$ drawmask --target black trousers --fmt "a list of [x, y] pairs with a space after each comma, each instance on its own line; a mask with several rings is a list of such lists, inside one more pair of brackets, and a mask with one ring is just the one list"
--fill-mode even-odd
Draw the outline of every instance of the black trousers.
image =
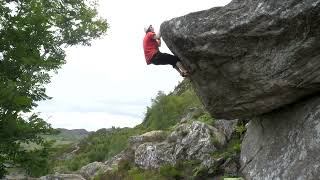
[[152, 59], [152, 64], [159, 65], [169, 65], [169, 64], [173, 66], [174, 69], [176, 67], [176, 63], [181, 60], [179, 58], [173, 55], [165, 53], [161, 53], [160, 51], [156, 53]]

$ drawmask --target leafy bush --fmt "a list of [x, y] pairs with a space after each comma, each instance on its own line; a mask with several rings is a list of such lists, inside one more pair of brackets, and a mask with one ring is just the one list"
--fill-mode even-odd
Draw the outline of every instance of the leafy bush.
[[215, 119], [211, 117], [211, 115], [210, 114], [206, 112], [207, 113], [202, 114], [204, 115], [199, 116], [197, 120], [201, 122], [205, 123], [209, 125], [214, 125]]
[[230, 158], [230, 157], [234, 156], [239, 153], [240, 153], [241, 149], [241, 142], [239, 138], [237, 137], [235, 137], [229, 141], [226, 147], [218, 150], [213, 153], [212, 155], [214, 158], [218, 158], [222, 157], [226, 159]]
[[207, 174], [208, 170], [207, 168], [202, 165], [198, 165], [200, 166], [195, 167], [193, 171], [193, 176], [196, 177], [201, 176]]
[[173, 166], [169, 165], [165, 165], [161, 167], [160, 170], [160, 174], [165, 177], [170, 178], [178, 179], [183, 177], [183, 173], [179, 170]]
[[162, 176], [162, 175], [155, 171], [149, 170], [143, 170], [135, 167], [128, 171], [128, 172], [127, 176], [123, 179], [128, 180], [146, 180], [144, 179], [153, 180], [164, 180], [168, 179]]
[[[155, 99], [152, 99], [152, 103], [151, 107], [147, 107], [147, 111], [143, 122], [143, 126], [151, 130], [160, 129], [162, 130], [167, 129], [175, 124], [180, 121], [181, 117], [189, 108], [196, 107], [201, 107], [202, 105], [198, 97], [195, 93], [190, 84], [190, 82], [183, 81], [182, 83], [184, 85], [182, 89], [179, 85], [180, 89], [175, 91], [167, 95], [163, 92], [159, 91]], [[188, 84], [190, 85], [185, 85]]]
[[241, 123], [235, 127], [235, 131], [241, 136], [246, 132], [246, 127], [244, 123], [243, 122]]

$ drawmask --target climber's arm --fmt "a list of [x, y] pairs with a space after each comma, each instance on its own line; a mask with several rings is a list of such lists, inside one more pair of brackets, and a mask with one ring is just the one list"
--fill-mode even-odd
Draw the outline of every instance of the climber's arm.
[[161, 33], [159, 32], [158, 34], [154, 34], [153, 39], [155, 39], [157, 41], [159, 48], [161, 45]]
[[160, 32], [156, 34], [155, 33], [154, 39], [160, 39], [161, 37], [161, 33]]
[[159, 38], [160, 39], [156, 39], [157, 43], [158, 43], [158, 47], [162, 46], [161, 45], [161, 39]]

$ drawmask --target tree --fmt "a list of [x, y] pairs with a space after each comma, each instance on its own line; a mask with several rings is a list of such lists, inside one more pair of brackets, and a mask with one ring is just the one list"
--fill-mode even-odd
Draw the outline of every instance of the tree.
[[[50, 82], [50, 72], [56, 72], [65, 62], [65, 55], [64, 48], [68, 46], [79, 45], [90, 45], [91, 40], [98, 38], [105, 34], [108, 27], [107, 20], [98, 17], [96, 0], [8, 0], [4, 1], [0, 1], [0, 112], [0, 178], [4, 176], [5, 168], [14, 164], [23, 166], [26, 155], [32, 157], [31, 153], [23, 149], [21, 143], [35, 143], [40, 145], [44, 144], [44, 139], [39, 135], [50, 133], [52, 129], [43, 119], [39, 118], [37, 114], [26, 115], [26, 113], [30, 113], [40, 100], [50, 99], [46, 94], [44, 85]], [[28, 162], [33, 161], [29, 157]]]

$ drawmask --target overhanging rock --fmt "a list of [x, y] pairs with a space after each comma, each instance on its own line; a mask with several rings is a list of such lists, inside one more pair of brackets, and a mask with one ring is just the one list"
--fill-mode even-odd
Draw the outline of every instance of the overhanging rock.
[[164, 22], [161, 26], [161, 32], [164, 40], [173, 53], [180, 57], [183, 63], [187, 65], [193, 72], [191, 78], [202, 101], [213, 116], [217, 118], [232, 119], [251, 116], [269, 112], [286, 104], [290, 104], [305, 96], [312, 94], [320, 89], [320, 0], [305, 0], [301, 1], [291, 0], [234, 0], [224, 7], [218, 7], [203, 11], [193, 13]]

